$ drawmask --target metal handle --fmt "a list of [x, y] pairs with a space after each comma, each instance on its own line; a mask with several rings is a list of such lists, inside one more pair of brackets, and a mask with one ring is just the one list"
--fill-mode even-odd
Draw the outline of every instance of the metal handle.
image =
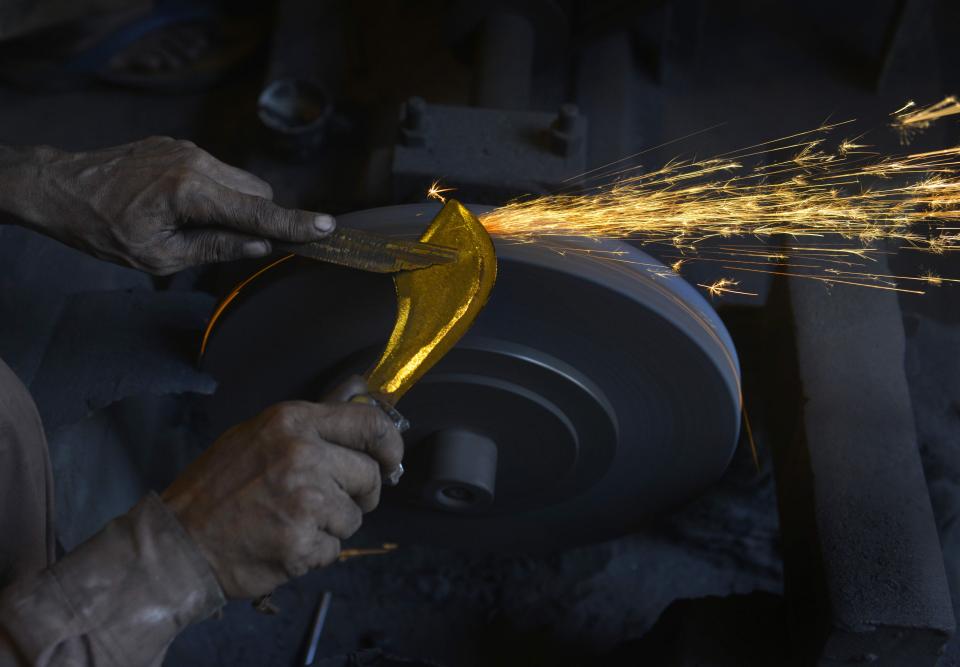
[[[383, 411], [391, 420], [394, 425], [401, 434], [410, 428], [410, 422], [392, 405], [388, 402], [377, 398], [374, 395], [367, 393], [358, 394], [350, 398], [350, 402], [360, 403], [377, 407]], [[404, 472], [404, 468], [401, 462], [396, 468], [384, 477], [384, 483], [391, 486], [396, 486]]]

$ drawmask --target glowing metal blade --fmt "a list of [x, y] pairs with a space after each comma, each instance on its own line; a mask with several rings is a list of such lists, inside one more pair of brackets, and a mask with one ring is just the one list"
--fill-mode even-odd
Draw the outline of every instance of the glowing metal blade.
[[383, 354], [367, 377], [371, 391], [393, 404], [421, 377], [451, 349], [470, 327], [486, 302], [495, 282], [497, 267], [495, 249], [488, 233], [477, 217], [457, 201], [450, 199], [443, 207], [421, 238], [422, 242], [454, 248], [459, 252], [457, 262], [435, 265], [418, 271], [397, 273], [394, 277], [398, 306], [396, 323]]

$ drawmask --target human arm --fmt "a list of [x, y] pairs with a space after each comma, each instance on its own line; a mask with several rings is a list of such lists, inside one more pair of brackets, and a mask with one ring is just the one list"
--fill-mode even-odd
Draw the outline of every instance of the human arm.
[[271, 240], [303, 242], [324, 238], [336, 225], [329, 215], [283, 208], [273, 203], [271, 186], [254, 175], [221, 162], [192, 143], [163, 137], [153, 137], [120, 146], [88, 152], [68, 152], [47, 146], [15, 148], [0, 145], [0, 219], [25, 226], [102, 259], [163, 275], [197, 264], [263, 256], [272, 251]]
[[358, 528], [363, 512], [373, 509], [379, 500], [380, 468], [393, 469], [402, 455], [402, 439], [384, 414], [371, 406], [297, 402], [281, 404], [226, 432], [159, 497], [152, 495], [57, 564], [0, 592], [0, 666], [81, 664], [86, 667], [158, 665], [169, 643], [181, 629], [212, 614], [229, 597], [241, 598], [259, 596], [314, 567], [328, 565], [337, 559], [341, 542]]

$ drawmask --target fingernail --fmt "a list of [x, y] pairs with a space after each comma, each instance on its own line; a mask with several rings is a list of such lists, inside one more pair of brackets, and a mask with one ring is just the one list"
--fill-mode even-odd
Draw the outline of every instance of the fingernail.
[[394, 486], [398, 485], [401, 478], [405, 471], [404, 467], [401, 463], [385, 477], [384, 480], [389, 486]]
[[326, 233], [332, 231], [335, 227], [335, 221], [330, 215], [316, 215], [313, 222], [314, 226], [318, 231]]
[[268, 242], [260, 240], [244, 242], [242, 249], [244, 256], [252, 258], [266, 256], [270, 251], [270, 246]]

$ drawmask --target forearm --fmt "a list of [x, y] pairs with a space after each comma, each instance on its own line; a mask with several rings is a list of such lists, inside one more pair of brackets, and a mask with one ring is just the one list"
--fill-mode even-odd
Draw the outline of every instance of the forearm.
[[0, 667], [72, 665], [134, 667], [158, 664], [170, 642], [183, 628], [212, 614], [225, 601], [211, 569], [172, 513], [152, 494], [126, 515], [108, 524], [103, 531], [58, 563], [28, 579], [18, 581], [0, 594]]
[[49, 165], [61, 152], [50, 147], [14, 147], [0, 146], [0, 221], [27, 226], [38, 231], [44, 231], [49, 216], [45, 205], [47, 198], [43, 192], [50, 177]]

